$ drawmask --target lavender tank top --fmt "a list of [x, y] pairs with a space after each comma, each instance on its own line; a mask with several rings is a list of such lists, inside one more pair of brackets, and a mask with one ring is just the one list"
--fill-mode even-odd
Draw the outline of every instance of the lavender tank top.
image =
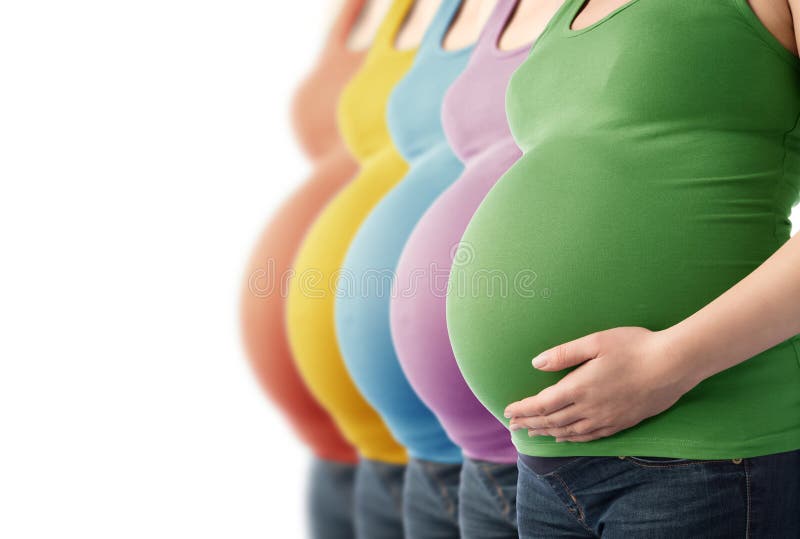
[[[487, 193], [501, 176], [522, 155], [510, 133], [505, 114], [505, 92], [510, 76], [526, 57], [530, 46], [504, 51], [497, 48], [498, 39], [515, 9], [518, 0], [499, 0], [477, 43], [466, 69], [449, 88], [442, 105], [442, 121], [449, 144], [465, 165], [462, 174], [432, 205], [417, 224], [404, 249], [396, 273], [397, 291], [390, 304], [392, 337], [403, 370], [417, 394], [439, 419], [450, 438], [463, 448], [465, 457], [499, 463], [515, 463], [517, 453], [505, 426], [486, 410], [469, 389], [458, 368], [448, 337], [445, 314], [445, 298], [451, 265], [467, 262], [453, 259], [453, 255], [472, 216]], [[469, 253], [468, 249], [461, 248], [459, 254]]]

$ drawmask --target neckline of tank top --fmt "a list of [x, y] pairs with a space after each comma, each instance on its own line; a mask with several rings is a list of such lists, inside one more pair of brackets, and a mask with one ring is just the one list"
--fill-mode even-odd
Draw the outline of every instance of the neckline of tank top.
[[[433, 39], [430, 49], [435, 53], [442, 56], [453, 57], [469, 54], [474, 50], [479, 41], [480, 33], [476, 39], [466, 46], [455, 49], [444, 49], [443, 43], [456, 20], [461, 7], [466, 0], [459, 0], [452, 5], [449, 13], [431, 38]], [[439, 14], [437, 13], [431, 25], [436, 24]], [[442, 5], [439, 9], [444, 9], [446, 5]], [[423, 44], [427, 40], [423, 38]], [[434, 31], [434, 28], [429, 29]]]
[[[403, 54], [409, 52], [417, 53], [428, 52], [447, 57], [453, 57], [471, 53], [477, 44], [478, 39], [467, 46], [452, 50], [444, 49], [442, 45], [444, 39], [451, 28], [463, 0], [459, 0], [450, 6], [451, 11], [440, 24], [441, 11], [447, 7], [444, 3], [440, 5], [436, 13], [426, 29], [419, 44], [414, 47], [406, 49], [397, 49], [395, 43], [403, 24], [414, 5], [413, 1], [409, 2], [403, 13], [390, 32], [387, 32], [387, 38], [383, 44], [390, 51], [396, 54]], [[440, 28], [434, 28], [437, 24]]]
[[348, 47], [347, 42], [361, 13], [366, 6], [367, 0], [346, 0], [335, 17], [334, 22], [329, 30], [326, 49], [331, 50], [335, 54], [357, 58], [365, 56], [378, 36], [378, 29], [373, 35], [372, 42], [362, 49], [352, 49]]
[[571, 29], [574, 21], [584, 9], [591, 0], [567, 0], [557, 14], [556, 17], [561, 15], [562, 9], [565, 16], [558, 21], [560, 28], [562, 34], [568, 37], [573, 37], [581, 35], [591, 31], [607, 22], [626, 10], [639, 2], [641, 0], [629, 0], [624, 4], [616, 8], [595, 22], [585, 27], [578, 29]]
[[[560, 27], [561, 34], [566, 37], [578, 37], [596, 29], [634, 5], [638, 4], [641, 0], [630, 0], [594, 23], [580, 29], [575, 30], [571, 28], [575, 18], [579, 15], [590, 0], [567, 0], [553, 18], [553, 22], [557, 23]], [[782, 44], [772, 33], [755, 13], [747, 0], [731, 0], [745, 20], [761, 39], [781, 57], [795, 68], [800, 70], [800, 58]]]
[[[502, 38], [512, 21], [521, 0], [518, 0], [502, 17], [502, 19], [495, 30], [490, 34], [486, 36], [487, 45], [486, 46], [490, 54], [498, 58], [507, 58], [531, 51], [536, 39], [534, 39], [518, 47], [510, 49], [501, 49], [499, 45]], [[478, 40], [479, 46], [483, 39]], [[487, 26], [491, 24], [491, 19]]]
[[376, 54], [414, 57], [420, 48], [420, 44], [406, 49], [397, 49], [395, 45], [397, 37], [414, 4], [414, 0], [395, 0], [390, 6], [381, 23], [376, 33], [372, 44], [369, 49], [369, 55], [371, 56]]

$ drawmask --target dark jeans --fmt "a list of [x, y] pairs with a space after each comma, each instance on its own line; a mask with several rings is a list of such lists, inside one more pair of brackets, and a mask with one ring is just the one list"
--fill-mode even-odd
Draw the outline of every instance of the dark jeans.
[[800, 450], [778, 454], [740, 459], [718, 460], [683, 459], [663, 457], [580, 457], [544, 475], [537, 474], [520, 459], [517, 506], [520, 537], [525, 538], [675, 539], [680, 538], [726, 539], [737, 538], [757, 539], [800, 538]]
[[354, 518], [353, 491], [356, 468], [354, 464], [341, 463], [315, 458], [312, 464], [309, 487], [309, 518], [311, 535], [312, 539], [352, 539], [354, 535], [353, 516]]
[[402, 516], [402, 498], [405, 470], [406, 466], [362, 459], [357, 466], [355, 482], [355, 536], [359, 539], [404, 539]]
[[518, 539], [516, 508], [516, 498], [518, 471], [516, 465], [495, 463], [466, 459], [462, 467], [459, 500], [460, 505], [459, 514], [462, 539]]
[[407, 467], [403, 495], [403, 521], [407, 539], [460, 539], [458, 516], [459, 504], [458, 498], [461, 464], [447, 464], [415, 459], [411, 459]]

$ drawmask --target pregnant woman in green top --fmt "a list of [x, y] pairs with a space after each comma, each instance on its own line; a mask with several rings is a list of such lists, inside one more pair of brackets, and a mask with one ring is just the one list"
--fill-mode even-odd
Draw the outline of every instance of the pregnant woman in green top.
[[[800, 27], [800, 0], [567, 0], [509, 83], [507, 98], [508, 121], [523, 155], [487, 196], [468, 227], [452, 273], [447, 305], [448, 324], [455, 354], [467, 382], [486, 407], [509, 425], [521, 456], [518, 497], [519, 529], [523, 537], [683, 538], [800, 537], [800, 237], [790, 238], [789, 214], [800, 188], [800, 62], [793, 27]], [[526, 464], [526, 457], [577, 457], [542, 474]]]

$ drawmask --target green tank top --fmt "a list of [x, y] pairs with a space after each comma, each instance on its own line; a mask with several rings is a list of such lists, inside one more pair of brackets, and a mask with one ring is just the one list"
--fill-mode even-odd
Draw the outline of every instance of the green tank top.
[[[570, 370], [550, 374], [531, 368], [531, 357], [548, 348], [594, 332], [621, 326], [640, 326], [659, 331], [695, 313], [754, 270], [790, 237], [790, 210], [797, 200], [800, 183], [800, 140], [797, 126], [800, 109], [800, 61], [773, 37], [744, 0], [633, 0], [586, 29], [569, 29], [585, 0], [567, 0], [509, 83], [506, 102], [511, 131], [525, 155], [496, 184], [470, 222], [453, 267], [447, 305], [448, 326], [459, 365], [476, 396], [502, 421], [505, 406], [555, 383]], [[556, 443], [553, 437], [529, 437], [523, 429], [512, 437], [521, 454], [544, 456], [593, 455], [644, 455], [710, 459], [757, 456], [800, 448], [800, 341], [794, 338], [701, 382], [669, 409], [613, 436], [590, 442]]]

